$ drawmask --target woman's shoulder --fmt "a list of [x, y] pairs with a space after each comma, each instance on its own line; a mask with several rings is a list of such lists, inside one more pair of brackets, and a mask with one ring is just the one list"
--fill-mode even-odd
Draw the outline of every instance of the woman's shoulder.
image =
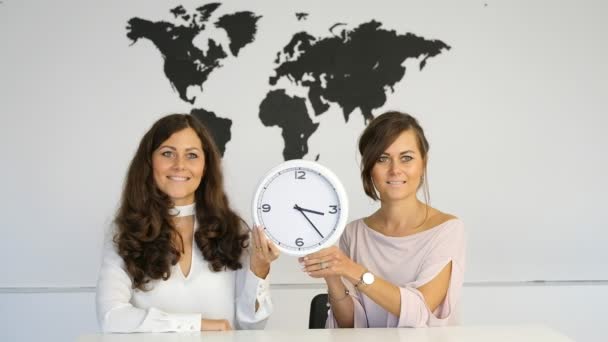
[[456, 216], [452, 214], [443, 212], [435, 208], [429, 207], [429, 211], [428, 218], [425, 224], [425, 230], [426, 230], [438, 227], [449, 226], [455, 226], [453, 225], [461, 226], [463, 225], [462, 221]]
[[365, 221], [366, 217], [362, 217], [360, 218], [359, 218], [349, 222], [346, 226], [344, 232], [348, 233], [352, 233], [360, 229], [366, 225]]
[[458, 217], [454, 215], [437, 211], [436, 215], [429, 218], [428, 226], [429, 238], [436, 242], [443, 241], [451, 241], [451, 243], [457, 244], [457, 241], [464, 241], [465, 234], [463, 221]]
[[356, 235], [359, 231], [364, 228], [365, 224], [364, 219], [366, 218], [362, 217], [351, 221], [347, 224], [346, 225], [342, 234], [342, 239], [350, 240], [351, 237]]
[[351, 227], [363, 224], [364, 223], [363, 220], [367, 218], [365, 217], [361, 217], [359, 218], [358, 218], [349, 222], [346, 226], [349, 227]]

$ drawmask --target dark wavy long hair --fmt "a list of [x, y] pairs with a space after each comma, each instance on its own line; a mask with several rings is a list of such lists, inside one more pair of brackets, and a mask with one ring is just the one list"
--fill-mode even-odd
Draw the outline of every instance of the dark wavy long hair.
[[155, 150], [173, 134], [187, 128], [192, 128], [201, 140], [205, 159], [205, 171], [199, 187], [195, 190], [196, 216], [199, 226], [194, 236], [197, 246], [213, 271], [217, 272], [227, 268], [234, 270], [241, 268], [240, 258], [243, 251], [247, 246], [248, 234], [242, 231], [244, 222], [230, 207], [224, 190], [220, 155], [211, 135], [201, 122], [191, 115], [173, 114], [159, 119], [143, 137], [129, 167], [122, 195], [120, 207], [114, 220], [117, 230], [113, 238], [119, 254], [125, 262], [126, 270], [131, 278], [134, 289], [147, 290], [146, 285], [150, 280], [161, 279], [166, 280], [171, 276], [170, 268], [179, 261], [182, 250], [181, 237], [172, 222], [173, 217], [168, 211], [174, 205], [169, 197], [158, 188], [154, 180], [152, 165], [152, 156]]

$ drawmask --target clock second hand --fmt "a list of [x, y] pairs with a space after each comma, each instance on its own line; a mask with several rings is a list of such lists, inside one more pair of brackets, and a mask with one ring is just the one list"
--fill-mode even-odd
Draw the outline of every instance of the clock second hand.
[[302, 208], [301, 208], [296, 204], [294, 207], [294, 209], [298, 210], [312, 226], [319, 235], [323, 238], [325, 238], [324, 237], [316, 227], [311, 220], [307, 217]]

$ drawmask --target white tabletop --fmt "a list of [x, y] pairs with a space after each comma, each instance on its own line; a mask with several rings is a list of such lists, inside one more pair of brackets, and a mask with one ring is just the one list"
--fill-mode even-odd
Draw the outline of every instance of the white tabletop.
[[543, 326], [528, 325], [524, 326], [457, 326], [437, 328], [422, 328], [418, 329], [400, 328], [371, 329], [325, 329], [303, 330], [247, 330], [224, 332], [168, 333], [102, 334], [81, 336], [77, 342], [191, 342], [197, 341], [212, 342], [224, 342], [228, 341], [247, 342], [346, 342], [364, 341], [385, 342], [399, 341], [416, 342], [453, 342], [457, 341], [476, 342], [510, 342], [514, 341], [523, 342], [572, 342], [573, 340], [552, 329]]

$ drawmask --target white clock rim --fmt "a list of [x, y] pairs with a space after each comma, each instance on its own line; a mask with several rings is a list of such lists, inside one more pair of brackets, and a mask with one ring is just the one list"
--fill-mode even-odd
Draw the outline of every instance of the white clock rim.
[[302, 256], [314, 253], [324, 248], [334, 245], [342, 234], [345, 228], [348, 218], [348, 198], [344, 187], [339, 179], [333, 171], [317, 162], [301, 159], [296, 159], [283, 162], [269, 170], [258, 184], [253, 198], [251, 207], [254, 225], [258, 226], [262, 224], [258, 216], [257, 209], [257, 203], [264, 186], [267, 182], [279, 172], [290, 168], [299, 167], [310, 169], [319, 173], [329, 181], [333, 186], [340, 201], [340, 216], [336, 225], [336, 229], [332, 235], [320, 245], [304, 250], [294, 250], [285, 248], [278, 244], [277, 247], [282, 253], [293, 256]]

